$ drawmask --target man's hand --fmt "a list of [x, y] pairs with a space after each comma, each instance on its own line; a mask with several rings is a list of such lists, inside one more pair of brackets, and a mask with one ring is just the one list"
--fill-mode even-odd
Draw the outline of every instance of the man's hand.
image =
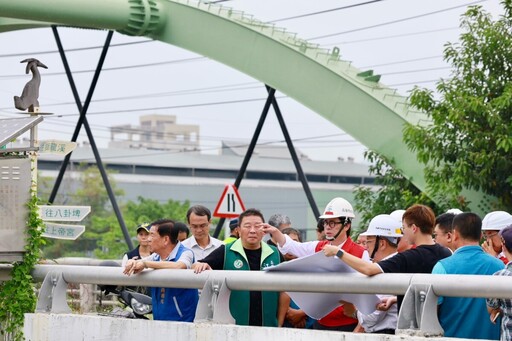
[[209, 264], [205, 263], [197, 262], [192, 265], [192, 268], [196, 274], [200, 273], [206, 270], [212, 270], [212, 269]]
[[377, 304], [376, 309], [380, 311], [386, 311], [390, 309], [393, 304], [397, 303], [397, 298], [396, 296], [392, 296], [390, 297], [386, 297], [381, 299], [381, 303]]
[[144, 261], [131, 259], [126, 263], [125, 270], [124, 268], [123, 273], [129, 276], [133, 274], [137, 274], [144, 270], [145, 266]]
[[325, 245], [323, 249], [324, 254], [328, 257], [332, 257], [335, 256], [339, 249], [339, 247], [338, 246], [330, 245]]
[[267, 224], [269, 223], [263, 223], [261, 226], [263, 232], [266, 234], [268, 233], [272, 235], [274, 233], [277, 231], [280, 231], [275, 227], [274, 226]]
[[307, 316], [302, 310], [298, 309], [289, 308], [286, 314], [285, 319], [296, 328], [305, 328], [305, 327]]
[[345, 301], [341, 301], [339, 302], [343, 304], [343, 312], [345, 316], [357, 319], [357, 309], [354, 304]]
[[489, 238], [483, 242], [482, 247], [484, 251], [485, 252], [494, 257], [497, 257], [498, 255], [499, 254], [495, 252], [493, 242], [491, 238]]

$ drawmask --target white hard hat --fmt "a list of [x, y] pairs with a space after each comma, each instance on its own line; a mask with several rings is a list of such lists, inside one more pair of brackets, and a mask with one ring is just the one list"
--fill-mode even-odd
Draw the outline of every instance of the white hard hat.
[[371, 236], [396, 237], [402, 237], [401, 226], [401, 222], [399, 222], [394, 218], [389, 215], [385, 214], [381, 214], [376, 216], [371, 220], [367, 231], [359, 235], [367, 236]]
[[508, 212], [502, 211], [494, 211], [487, 214], [484, 218], [482, 222], [482, 230], [500, 230], [507, 226], [512, 224], [512, 216]]
[[462, 213], [464, 212], [457, 208], [452, 208], [450, 209], [449, 209], [445, 212], [447, 213], [451, 213], [455, 215], [457, 215]]
[[402, 222], [402, 217], [405, 212], [405, 210], [401, 209], [393, 211], [389, 214], [390, 216], [400, 222], [400, 225]]
[[332, 218], [341, 217], [355, 218], [354, 212], [351, 204], [346, 200], [340, 197], [338, 197], [333, 199], [327, 204], [323, 213], [319, 218], [324, 219]]

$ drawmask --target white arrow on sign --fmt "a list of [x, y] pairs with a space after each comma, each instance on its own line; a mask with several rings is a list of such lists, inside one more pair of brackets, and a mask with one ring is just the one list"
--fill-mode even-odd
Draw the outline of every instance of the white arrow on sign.
[[40, 141], [39, 152], [42, 153], [49, 154], [66, 155], [74, 150], [77, 146], [76, 142], [65, 141], [51, 140], [47, 140], [45, 141]]
[[47, 205], [39, 205], [39, 215], [43, 221], [62, 221], [77, 222], [81, 221], [89, 214], [91, 210], [91, 206], [69, 206]]
[[45, 223], [46, 227], [46, 231], [42, 235], [44, 237], [56, 239], [75, 240], [85, 231], [85, 225], [69, 225], [65, 224]]
[[245, 212], [245, 207], [235, 186], [233, 185], [226, 185], [226, 186], [223, 192], [215, 210], [212, 216], [218, 217], [231, 218], [235, 218], [239, 216], [244, 210]]

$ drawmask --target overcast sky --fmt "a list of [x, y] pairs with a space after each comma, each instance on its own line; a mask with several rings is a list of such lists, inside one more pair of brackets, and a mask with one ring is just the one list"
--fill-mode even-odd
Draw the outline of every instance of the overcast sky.
[[[115, 33], [87, 116], [98, 146], [106, 147], [110, 138], [109, 129], [111, 125], [127, 124], [139, 125], [139, 115], [156, 114], [176, 115], [179, 124], [199, 124], [201, 131], [201, 150], [206, 153], [218, 153], [221, 140], [247, 140], [251, 138], [262, 110], [266, 93], [263, 84], [237, 71], [216, 62], [164, 43]], [[382, 76], [381, 82], [405, 95], [416, 85], [433, 89], [436, 79], [449, 76], [449, 68], [442, 60], [443, 45], [448, 41], [455, 42], [458, 38], [460, 17], [468, 5], [479, 4], [496, 16], [503, 12], [498, 0], [479, 1], [405, 0], [366, 1], [330, 0], [237, 0], [221, 2], [225, 6], [244, 11], [263, 21], [271, 21], [304, 38], [329, 48], [339, 46], [343, 60], [349, 60], [360, 69], [373, 69]], [[20, 94], [30, 76], [25, 75], [25, 65], [19, 63], [23, 58], [35, 57], [48, 66], [48, 70], [42, 70], [42, 81], [39, 101], [42, 111], [55, 113], [39, 126], [40, 139], [70, 140], [78, 117], [77, 111], [51, 29], [46, 28], [4, 33], [0, 33], [0, 118], [16, 117], [12, 96]], [[292, 138], [300, 150], [314, 160], [335, 160], [339, 157], [352, 157], [362, 162], [364, 147], [340, 129], [294, 100], [278, 93], [278, 101]], [[107, 31], [59, 28], [60, 34], [81, 97], [84, 102]], [[283, 137], [272, 110], [260, 137], [261, 142], [282, 143]], [[87, 141], [84, 129], [77, 142]], [[363, 5], [340, 9], [355, 4]], [[142, 43], [125, 45], [132, 42]]]

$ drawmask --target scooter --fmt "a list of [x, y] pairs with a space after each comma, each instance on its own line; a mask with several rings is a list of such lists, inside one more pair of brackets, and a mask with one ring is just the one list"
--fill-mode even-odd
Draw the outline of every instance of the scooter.
[[[148, 319], [147, 315], [152, 314], [152, 300], [150, 296], [137, 292], [130, 288], [126, 287], [119, 287], [112, 285], [99, 285], [100, 290], [105, 294], [103, 295], [113, 294], [117, 296], [119, 300], [125, 307], [124, 309], [119, 307], [114, 307], [110, 313], [103, 315], [118, 317], [144, 319]], [[107, 261], [100, 263], [100, 266], [112, 266], [119, 267], [120, 265], [113, 261]]]

